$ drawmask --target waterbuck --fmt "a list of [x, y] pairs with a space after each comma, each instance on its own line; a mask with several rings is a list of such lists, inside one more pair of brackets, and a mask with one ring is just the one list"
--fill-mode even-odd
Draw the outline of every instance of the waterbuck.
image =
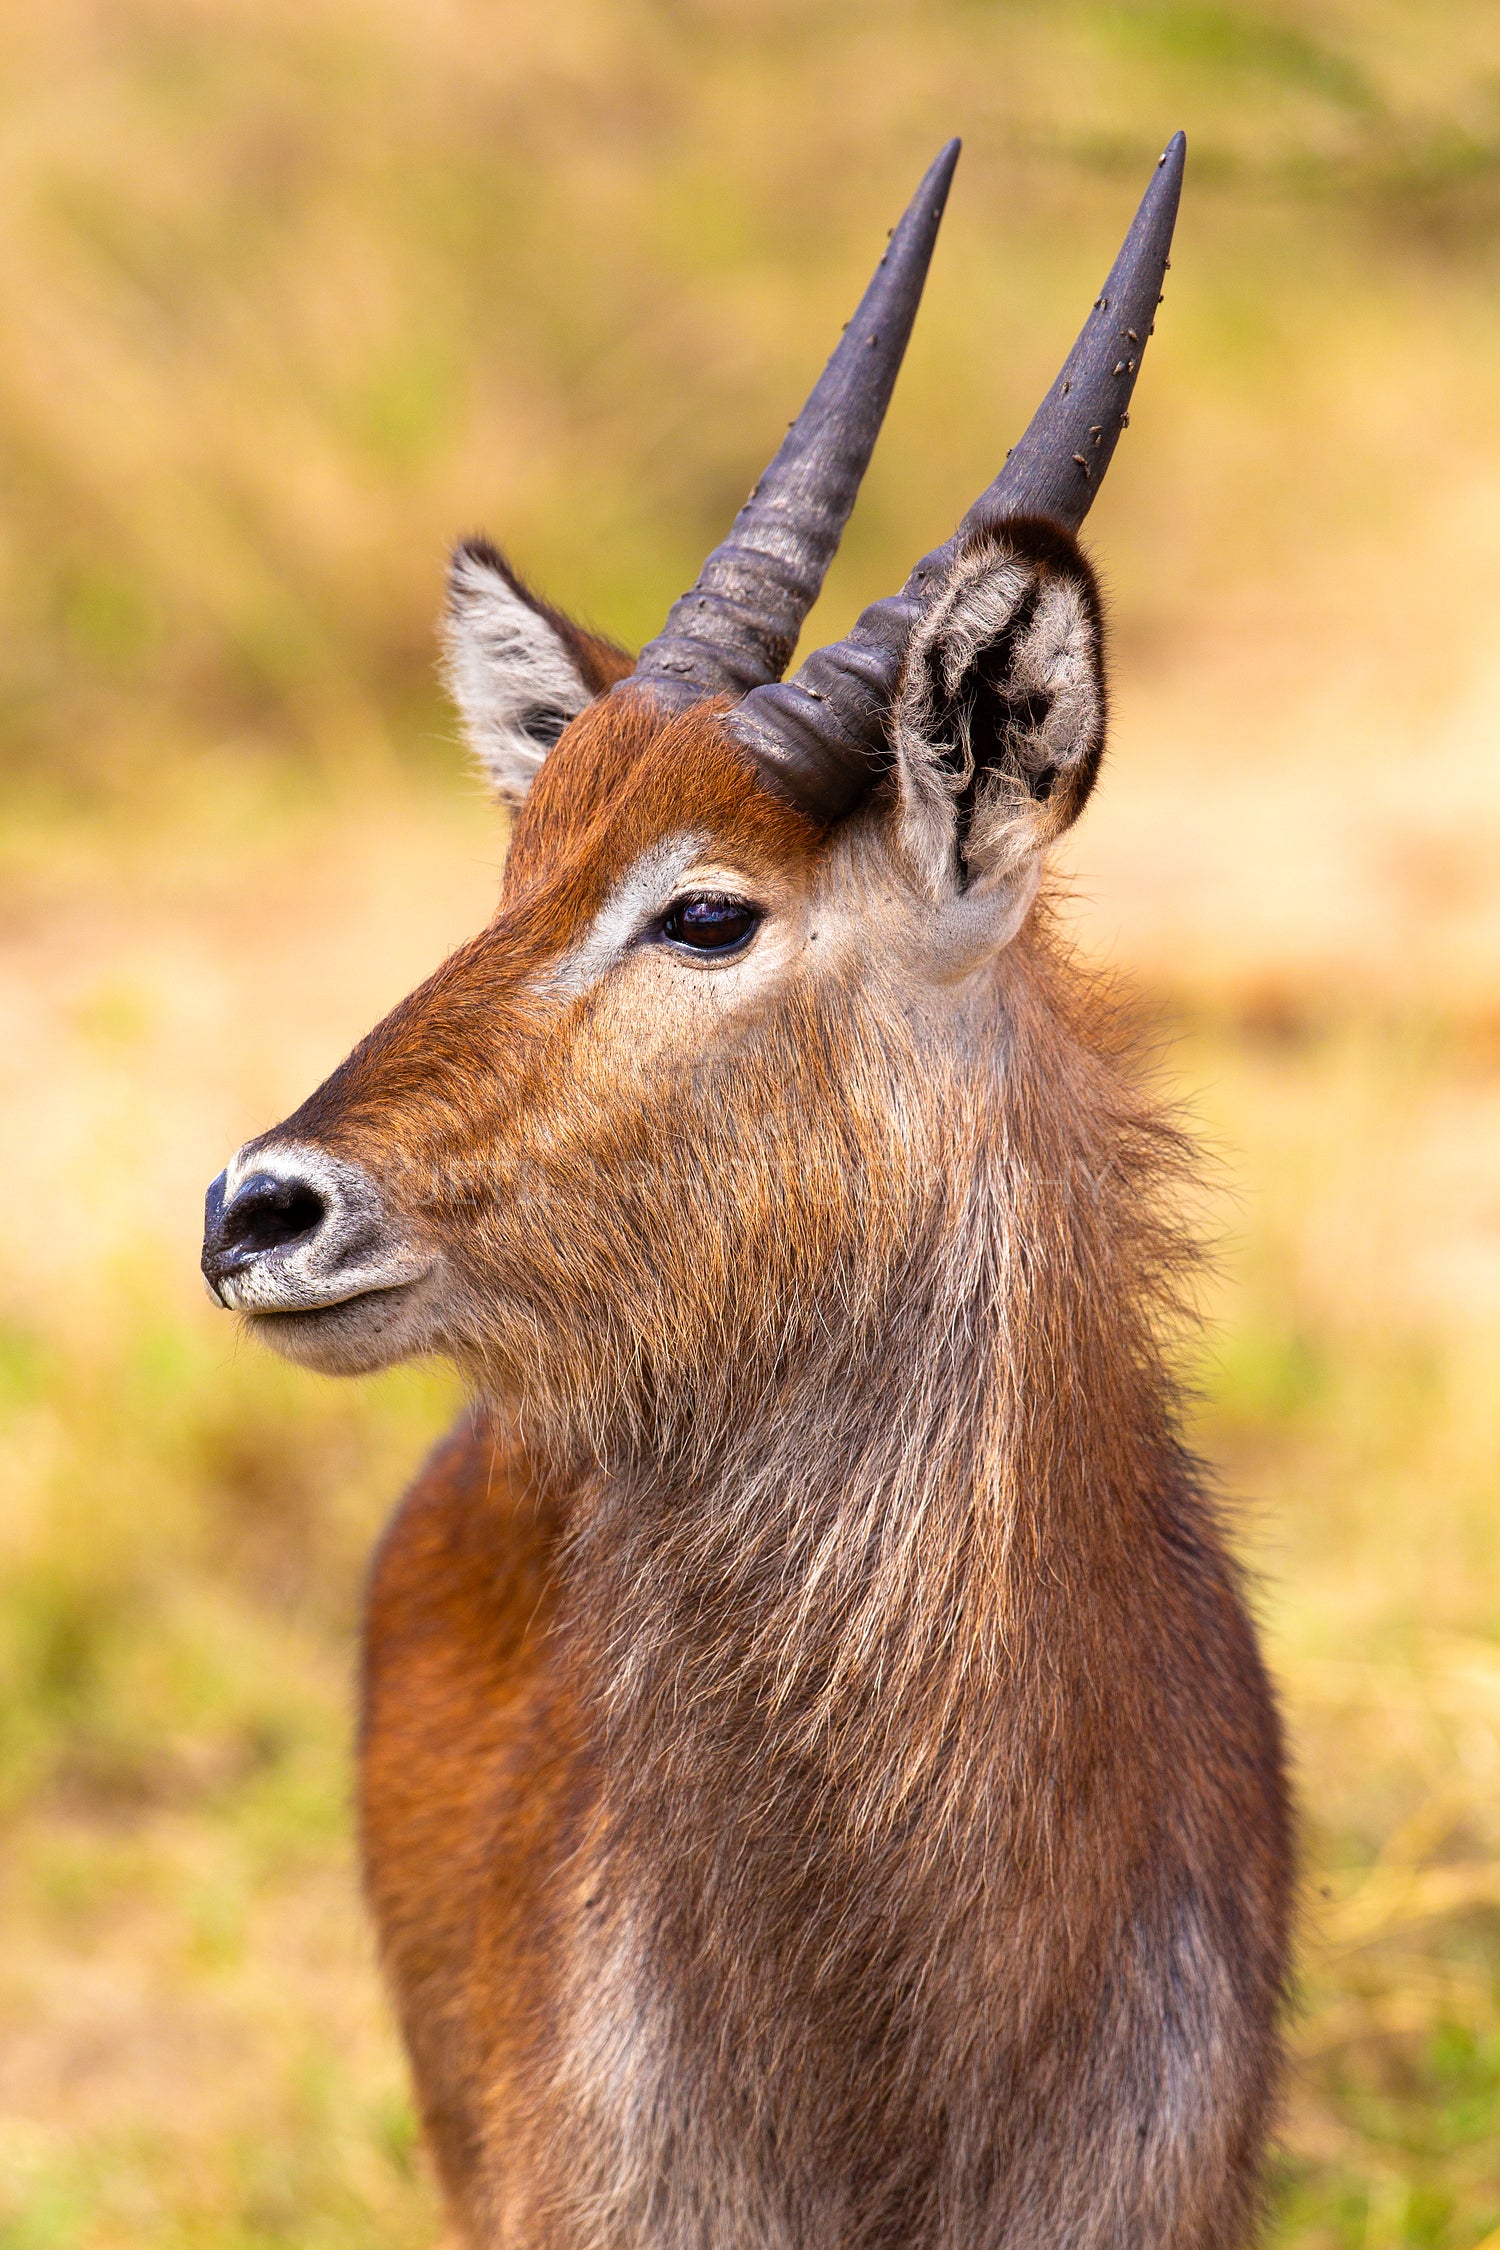
[[1252, 2234], [1276, 2071], [1290, 1891], [1288, 1818], [1277, 1717], [1235, 1571], [1188, 1451], [1162, 1336], [1189, 1255], [1172, 1209], [1183, 1145], [1142, 1082], [1125, 1013], [1067, 954], [1041, 886], [1047, 853], [1089, 797], [1106, 735], [1101, 596], [1075, 536], [1112, 454], [1159, 299], [1184, 161], [1180, 135], [1161, 160], [1104, 291], [1042, 407], [958, 532], [787, 683], [781, 677], [850, 510], [898, 370], [958, 149], [933, 164], [815, 391], [722, 545], [636, 662], [554, 611], [483, 541], [455, 553], [447, 627], [449, 677], [473, 744], [513, 817], [497, 915], [380, 1024], [290, 1119], [245, 1145], [210, 1191], [203, 1267], [214, 1295], [288, 1357], [339, 1374], [440, 1352], [463, 1370], [477, 1404], [427, 1465], [384, 1536], [369, 1593], [361, 1760], [365, 1877], [454, 2229], [474, 2250], [1227, 2250]]

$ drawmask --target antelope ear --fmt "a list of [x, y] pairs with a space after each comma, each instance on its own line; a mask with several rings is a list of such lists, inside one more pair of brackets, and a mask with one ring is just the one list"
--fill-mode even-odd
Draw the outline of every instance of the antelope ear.
[[576, 625], [531, 591], [496, 549], [481, 539], [460, 543], [451, 559], [443, 636], [445, 676], [477, 762], [500, 797], [514, 807], [524, 799], [545, 758], [571, 720], [608, 685], [631, 669], [631, 660], [621, 651]]
[[1103, 753], [1106, 719], [1102, 608], [1095, 576], [1071, 534], [1048, 518], [1016, 518], [971, 534], [959, 549], [943, 587], [914, 631], [896, 702], [894, 732], [906, 844], [935, 883], [1020, 899], [1017, 923], [1034, 893], [1042, 851], [1076, 820], [1090, 794]]

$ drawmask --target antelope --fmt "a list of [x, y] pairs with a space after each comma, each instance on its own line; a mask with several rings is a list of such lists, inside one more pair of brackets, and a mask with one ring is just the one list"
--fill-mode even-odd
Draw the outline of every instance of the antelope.
[[292, 1361], [345, 1376], [436, 1353], [460, 1369], [474, 1402], [403, 1499], [374, 1561], [364, 1645], [361, 1800], [366, 1889], [456, 2240], [487, 2250], [1232, 2250], [1255, 2234], [1276, 2091], [1292, 1876], [1280, 1726], [1239, 1577], [1183, 1431], [1171, 1326], [1191, 1252], [1177, 1213], [1185, 1144], [1148, 1085], [1125, 1012], [1061, 935], [1043, 868], [1095, 784], [1106, 728], [1102, 598], [1077, 535], [1114, 450], [1159, 300], [1185, 159], [1179, 134], [1158, 165], [1104, 289], [1047, 397], [987, 491], [893, 596], [782, 678], [854, 501], [905, 350], [959, 147], [929, 170], [807, 405], [696, 583], [636, 661], [552, 608], [482, 539], [456, 549], [446, 625], [447, 673], [471, 741], [512, 818], [496, 916], [378, 1025], [289, 1119], [245, 1144], [209, 1191], [203, 1268], [213, 1295]]

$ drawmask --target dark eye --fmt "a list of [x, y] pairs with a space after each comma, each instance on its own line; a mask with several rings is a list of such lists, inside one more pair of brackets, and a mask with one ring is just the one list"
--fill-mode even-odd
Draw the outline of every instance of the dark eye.
[[762, 918], [760, 909], [742, 899], [719, 894], [699, 894], [680, 899], [671, 906], [662, 922], [662, 935], [672, 942], [705, 954], [728, 954], [744, 946]]

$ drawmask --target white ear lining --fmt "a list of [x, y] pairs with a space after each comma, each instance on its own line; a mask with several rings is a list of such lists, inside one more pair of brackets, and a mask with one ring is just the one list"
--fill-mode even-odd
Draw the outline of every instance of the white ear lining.
[[1016, 645], [1012, 676], [1019, 687], [1046, 694], [1050, 700], [1045, 718], [1027, 739], [1035, 748], [1035, 756], [1022, 758], [1037, 771], [1061, 772], [1080, 763], [1096, 747], [1102, 718], [1095, 627], [1076, 585], [1056, 576], [1044, 583], [1032, 622]]
[[562, 730], [593, 697], [558, 631], [477, 551], [461, 547], [451, 567], [449, 608], [443, 631], [446, 680], [462, 718], [471, 750], [490, 784], [511, 804], [521, 802]]
[[954, 588], [954, 598], [934, 635], [945, 693], [955, 695], [980, 650], [1004, 633], [1031, 584], [1032, 572], [1017, 559], [1009, 558], [970, 578], [961, 576]]
[[[954, 800], [973, 778], [973, 744], [961, 705], [947, 718], [939, 704], [956, 702], [963, 682], [984, 649], [1004, 634], [1039, 577], [1038, 565], [996, 540], [979, 543], [959, 559], [949, 584], [916, 629], [896, 709], [895, 734], [902, 846], [932, 895], [941, 896], [956, 880]], [[964, 840], [964, 868], [971, 890], [1014, 889], [1017, 870], [1036, 857], [1067, 821], [1059, 817], [1056, 782], [1086, 766], [1098, 752], [1103, 724], [1097, 621], [1081, 584], [1051, 570], [1042, 577], [1035, 608], [1011, 648], [1009, 681], [1020, 694], [1046, 695], [1049, 705], [1040, 720], [1013, 741], [1017, 772], [999, 771], [982, 776]], [[1045, 796], [1027, 787], [1030, 776], [1053, 780]]]

